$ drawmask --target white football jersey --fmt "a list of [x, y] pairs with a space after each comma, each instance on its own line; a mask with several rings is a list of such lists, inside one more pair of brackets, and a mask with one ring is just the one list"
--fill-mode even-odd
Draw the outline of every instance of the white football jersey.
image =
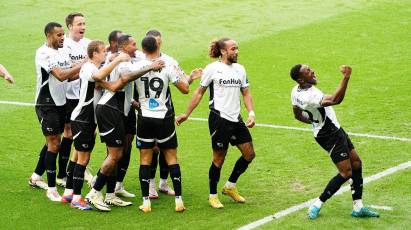
[[[82, 60], [87, 57], [87, 49], [88, 45], [91, 41], [90, 39], [84, 38], [77, 42], [72, 39], [68, 36], [65, 36], [63, 49], [65, 50], [71, 59], [73, 63], [78, 62]], [[67, 90], [66, 97], [69, 99], [79, 99], [80, 89], [80, 80], [78, 79], [73, 81], [68, 82], [67, 86]]]
[[133, 59], [134, 62], [137, 62], [141, 60], [145, 59], [145, 55], [142, 51], [138, 50], [136, 50], [135, 55], [135, 57]]
[[297, 85], [292, 89], [291, 96], [292, 105], [296, 106], [306, 113], [312, 122], [312, 126], [315, 137], [327, 136], [333, 133], [339, 129], [340, 125], [337, 119], [334, 111], [331, 106], [324, 107], [320, 104], [324, 96], [324, 95], [319, 89], [314, 86], [309, 87], [311, 88], [302, 89]]
[[78, 105], [74, 109], [71, 115], [71, 120], [76, 121], [88, 123], [96, 123], [95, 115], [94, 110], [95, 112], [95, 103], [96, 99], [95, 95], [97, 94], [95, 87], [95, 82], [92, 76], [98, 71], [98, 67], [94, 65], [94, 64], [90, 62], [86, 62], [81, 68], [79, 75], [80, 77], [80, 83], [81, 87], [80, 92], [80, 97]]
[[[169, 83], [175, 84], [184, 77], [184, 73], [178, 65], [177, 61], [172, 61], [169, 57], [162, 54], [159, 58], [165, 62], [165, 67], [160, 72], [152, 71], [144, 75], [135, 81], [135, 84], [139, 102], [141, 106], [139, 112], [141, 116], [162, 119], [170, 116], [174, 116], [174, 108], [172, 103], [170, 90], [169, 87]], [[135, 69], [141, 69], [151, 64], [152, 62], [146, 59], [133, 64]]]
[[249, 87], [249, 85], [244, 67], [238, 63], [234, 63], [230, 65], [225, 64], [220, 61], [216, 61], [206, 66], [206, 67], [203, 71], [203, 74], [201, 78], [200, 85], [205, 88], [209, 87], [210, 94], [209, 103], [210, 110], [217, 112], [221, 117], [233, 122], [238, 122], [240, 116], [241, 90]]
[[[129, 83], [117, 92], [113, 92], [107, 89], [105, 89], [101, 98], [98, 102], [98, 104], [105, 105], [110, 107], [119, 111], [125, 115], [127, 115], [130, 109], [132, 100], [133, 100], [132, 95], [132, 83]], [[122, 73], [128, 72], [133, 70], [133, 66], [132, 62], [122, 62], [117, 66], [115, 67], [108, 77], [107, 81], [112, 82], [117, 81]]]
[[70, 59], [62, 49], [57, 50], [49, 47], [45, 44], [36, 50], [35, 62], [37, 78], [36, 92], [35, 101], [36, 106], [62, 106], [66, 104], [66, 90], [67, 80], [61, 81], [51, 74], [51, 69], [58, 67], [63, 70], [70, 68], [72, 63]]

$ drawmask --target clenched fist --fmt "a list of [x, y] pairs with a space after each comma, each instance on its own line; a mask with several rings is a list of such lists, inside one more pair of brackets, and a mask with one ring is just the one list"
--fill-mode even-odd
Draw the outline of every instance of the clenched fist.
[[344, 76], [345, 77], [349, 78], [351, 74], [352, 70], [353, 69], [349, 66], [345, 65], [342, 65], [339, 67], [340, 71]]

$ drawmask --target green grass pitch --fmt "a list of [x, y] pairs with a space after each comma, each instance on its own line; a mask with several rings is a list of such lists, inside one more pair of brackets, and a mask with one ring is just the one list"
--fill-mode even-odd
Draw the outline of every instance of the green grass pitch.
[[[251, 86], [258, 123], [310, 128], [293, 119], [289, 93], [294, 84], [287, 73], [295, 63], [308, 63], [316, 70], [319, 80], [318, 87], [328, 94], [336, 88], [341, 78], [337, 68], [341, 64], [349, 64], [354, 69], [343, 104], [334, 107], [341, 125], [349, 132], [411, 138], [411, 126], [411, 80], [409, 66], [411, 58], [411, 0], [304, 1], [300, 0], [284, 1], [195, 1], [191, 0], [155, 1], [50, 1], [21, 0], [0, 2], [0, 61], [15, 78], [15, 86], [0, 80], [0, 101], [34, 102], [35, 88], [34, 53], [44, 42], [43, 27], [50, 21], [64, 22], [65, 15], [73, 11], [85, 13], [87, 25], [86, 38], [106, 40], [110, 30], [119, 29], [136, 37], [139, 42], [147, 29], [158, 28], [163, 34], [163, 51], [177, 59], [186, 72], [197, 67], [203, 67], [211, 61], [207, 56], [208, 43], [213, 39], [225, 36], [233, 37], [239, 44], [239, 62], [245, 66]], [[39, 151], [44, 142], [33, 107], [0, 104], [0, 228], [51, 229], [113, 229], [233, 229], [318, 196], [336, 170], [326, 153], [316, 144], [311, 133], [291, 130], [256, 127], [251, 130], [257, 157], [237, 183], [239, 190], [248, 202], [238, 205], [220, 194], [220, 198], [225, 207], [222, 211], [211, 209], [208, 204], [208, 170], [211, 160], [211, 146], [206, 122], [191, 120], [178, 127], [179, 155], [183, 180], [183, 196], [187, 210], [183, 213], [174, 213], [174, 198], [163, 196], [152, 202], [152, 212], [146, 215], [138, 211], [141, 194], [138, 179], [138, 151], [133, 147], [132, 158], [125, 182], [127, 189], [137, 194], [132, 207], [114, 208], [110, 213], [82, 212], [61, 204], [48, 201], [43, 191], [30, 188], [26, 182], [35, 166]], [[410, 222], [411, 208], [410, 168], [364, 186], [364, 203], [394, 207], [392, 212], [380, 210], [381, 219], [355, 219], [351, 217], [351, 197], [349, 192], [328, 201], [317, 220], [309, 222], [304, 209], [262, 226], [262, 229], [404, 229]], [[364, 178], [404, 162], [411, 160], [410, 142], [350, 136], [362, 159]], [[227, 179], [240, 152], [236, 149], [230, 148], [222, 171], [219, 190]], [[97, 138], [98, 143], [92, 154], [90, 165], [95, 174], [105, 156], [104, 148]], [[173, 100], [177, 114], [184, 112], [190, 97], [173, 90]], [[207, 95], [191, 117], [207, 118]], [[197, 82], [190, 86], [192, 90], [199, 86]], [[84, 186], [83, 195], [89, 190]]]

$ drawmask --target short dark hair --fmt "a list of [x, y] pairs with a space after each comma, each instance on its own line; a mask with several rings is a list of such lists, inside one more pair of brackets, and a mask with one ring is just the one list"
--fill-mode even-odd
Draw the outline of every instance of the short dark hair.
[[217, 58], [221, 56], [222, 56], [221, 49], [223, 49], [225, 46], [225, 42], [231, 40], [230, 38], [220, 38], [222, 39], [212, 41], [209, 48], [209, 56], [212, 58]]
[[156, 51], [158, 48], [156, 40], [153, 36], [148, 36], [144, 37], [141, 43], [142, 49], [148, 53], [152, 53]]
[[109, 34], [108, 39], [109, 43], [112, 42], [117, 42], [118, 40], [117, 35], [118, 33], [122, 33], [122, 31], [118, 30], [114, 30]]
[[297, 81], [300, 75], [300, 71], [302, 66], [302, 64], [297, 64], [295, 65], [291, 68], [290, 73], [291, 78], [295, 81]]
[[147, 30], [146, 36], [161, 37], [161, 33], [157, 30], [156, 29], [152, 29], [148, 31]]
[[120, 48], [127, 44], [129, 41], [129, 39], [133, 36], [129, 35], [123, 35], [119, 37], [117, 43], [118, 41], [118, 47]]
[[65, 19], [66, 25], [67, 27], [73, 23], [75, 17], [78, 16], [83, 17], [85, 16], [81, 13], [77, 12], [72, 12], [74, 13], [71, 13], [68, 15], [67, 16]]
[[62, 25], [56, 22], [49, 22], [46, 26], [45, 25], [44, 32], [47, 37], [47, 34], [51, 33], [55, 27], [57, 27], [61, 28], [62, 26]]

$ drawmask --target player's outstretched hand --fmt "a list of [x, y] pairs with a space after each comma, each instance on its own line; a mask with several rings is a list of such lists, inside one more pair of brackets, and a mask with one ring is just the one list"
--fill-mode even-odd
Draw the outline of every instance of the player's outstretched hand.
[[176, 121], [175, 121], [178, 126], [188, 119], [188, 115], [184, 113], [182, 114], [176, 118]]
[[346, 65], [341, 65], [339, 68], [341, 73], [342, 73], [344, 77], [349, 78], [351, 74], [352, 70], [352, 68], [350, 66]]
[[12, 76], [8, 74], [7, 73], [4, 77], [5, 80], [12, 84], [14, 83], [14, 80]]
[[255, 116], [250, 116], [249, 114], [247, 121], [246, 120], [246, 125], [249, 129], [250, 128], [254, 127], [255, 123]]
[[151, 65], [151, 69], [154, 71], [158, 71], [162, 69], [164, 66], [165, 68], [165, 62], [159, 59], [155, 60]]
[[190, 75], [190, 79], [193, 81], [197, 79], [201, 78], [201, 77], [203, 73], [203, 72], [202, 68], [197, 68], [193, 70], [192, 71]]

